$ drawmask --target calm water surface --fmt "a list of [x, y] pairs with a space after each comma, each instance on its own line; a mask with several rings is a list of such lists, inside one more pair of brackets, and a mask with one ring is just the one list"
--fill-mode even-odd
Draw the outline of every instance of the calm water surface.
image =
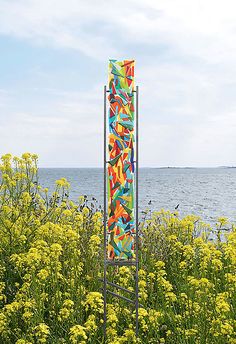
[[[139, 175], [139, 205], [140, 211], [148, 209], [153, 210], [158, 210], [162, 208], [173, 211], [176, 205], [179, 204], [178, 210], [181, 216], [188, 214], [195, 214], [201, 216], [203, 220], [213, 224], [219, 216], [227, 216], [232, 222], [236, 223], [236, 168], [191, 168], [175, 169], [165, 168], [161, 169], [157, 168], [141, 168]], [[90, 201], [93, 197], [97, 199], [97, 205], [103, 205], [103, 170], [98, 168], [54, 168], [46, 169], [41, 168], [39, 171], [40, 181], [43, 186], [53, 190], [55, 180], [63, 177], [67, 178], [71, 185], [70, 196], [72, 200], [77, 201], [80, 195], [87, 195]]]

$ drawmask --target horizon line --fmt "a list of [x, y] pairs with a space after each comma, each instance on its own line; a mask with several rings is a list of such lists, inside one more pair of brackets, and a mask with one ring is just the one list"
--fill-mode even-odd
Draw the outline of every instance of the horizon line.
[[[143, 168], [156, 169], [190, 169], [209, 168], [236, 168], [236, 165], [219, 165], [215, 166], [142, 166], [138, 167], [141, 169]], [[75, 169], [84, 168], [99, 169], [103, 169], [103, 166], [38, 166], [38, 168], [46, 169]]]

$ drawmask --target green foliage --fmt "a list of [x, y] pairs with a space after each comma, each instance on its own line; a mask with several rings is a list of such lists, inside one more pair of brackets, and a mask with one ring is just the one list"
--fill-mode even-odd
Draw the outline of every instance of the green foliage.
[[[2, 157], [0, 195], [0, 343], [8, 344], [13, 343], [21, 344], [46, 343], [52, 344], [69, 343], [102, 343], [103, 299], [100, 291], [103, 266], [102, 243], [102, 213], [89, 208], [82, 197], [76, 204], [67, 198], [69, 183], [63, 178], [55, 182], [55, 190], [51, 196], [39, 184], [37, 166], [37, 156], [26, 153], [20, 158], [13, 158], [8, 154]], [[184, 343], [235, 344], [236, 323], [235, 319], [236, 297], [236, 231], [234, 226], [222, 243], [220, 233], [227, 220], [220, 218], [217, 227], [218, 232], [217, 239], [213, 242], [209, 240], [211, 228], [192, 215], [180, 219], [177, 214], [161, 211], [153, 213], [151, 217], [141, 223], [139, 284], [140, 296], [139, 320], [140, 326], [140, 343], [166, 343], [173, 344]], [[135, 343], [135, 310], [123, 301], [108, 299], [108, 310], [107, 343]], [[116, 271], [108, 270], [109, 278], [130, 290], [134, 290], [134, 272], [132, 267], [119, 267]]]

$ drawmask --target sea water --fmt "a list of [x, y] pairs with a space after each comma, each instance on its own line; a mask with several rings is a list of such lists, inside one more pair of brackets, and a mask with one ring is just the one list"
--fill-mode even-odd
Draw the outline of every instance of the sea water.
[[[192, 214], [199, 216], [206, 222], [214, 225], [218, 217], [223, 216], [227, 217], [231, 222], [236, 223], [236, 168], [140, 168], [139, 173], [139, 208], [140, 212], [160, 210], [161, 208], [172, 211], [176, 208], [181, 216]], [[83, 195], [87, 196], [88, 202], [92, 202], [97, 208], [103, 208], [103, 169], [99, 168], [41, 168], [39, 171], [40, 182], [43, 187], [48, 187], [51, 193], [55, 185], [55, 180], [65, 176], [70, 183], [70, 198], [76, 202], [79, 196]]]

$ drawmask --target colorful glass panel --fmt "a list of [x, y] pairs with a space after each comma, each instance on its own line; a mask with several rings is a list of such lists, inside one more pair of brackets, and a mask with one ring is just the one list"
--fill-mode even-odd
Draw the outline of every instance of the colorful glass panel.
[[134, 92], [134, 60], [128, 60], [120, 61], [114, 60], [110, 60], [109, 67], [109, 117], [108, 152], [109, 156], [108, 173], [108, 259], [131, 259], [134, 254], [134, 235], [135, 231], [134, 224]]

